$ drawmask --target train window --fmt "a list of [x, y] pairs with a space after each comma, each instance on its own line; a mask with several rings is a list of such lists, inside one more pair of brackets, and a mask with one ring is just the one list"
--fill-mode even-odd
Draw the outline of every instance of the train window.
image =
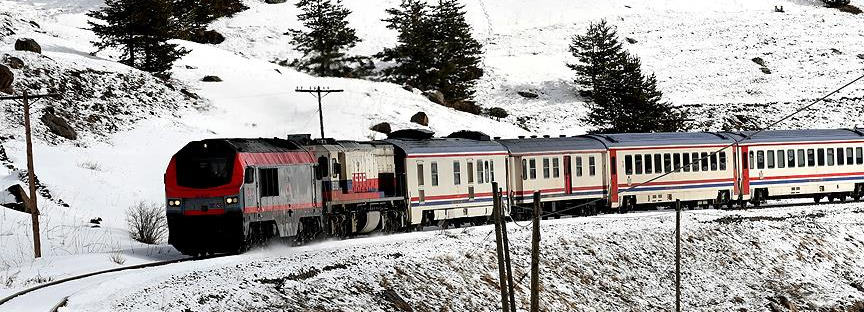
[[589, 158], [588, 156], [589, 164], [589, 175], [591, 176], [595, 176], [596, 174], [596, 165], [595, 158], [594, 156], [590, 156]]
[[461, 163], [458, 161], [453, 161], [453, 171], [454, 185], [460, 185], [461, 183]]
[[279, 196], [279, 185], [278, 168], [260, 168], [259, 171], [260, 182], [259, 187], [260, 193], [260, 197], [270, 197]]
[[655, 173], [663, 173], [662, 156], [661, 154], [654, 154], [654, 168]]
[[786, 166], [786, 157], [785, 150], [777, 150], [777, 167], [780, 168], [785, 168]]
[[495, 181], [494, 168], [494, 161], [489, 160], [489, 166], [490, 182]]
[[492, 182], [491, 175], [490, 165], [489, 161], [484, 161], [484, 174], [485, 172], [484, 180], [488, 183]]
[[437, 162], [432, 162], [430, 163], [431, 173], [431, 182], [432, 186], [438, 186], [438, 169]]
[[632, 175], [633, 173], [633, 159], [632, 155], [625, 155], [625, 174], [628, 175]]
[[714, 153], [710, 155], [711, 166], [711, 170], [716, 171], [718, 170], [718, 157], [716, 153]]
[[798, 149], [797, 152], [797, 166], [800, 167], [805, 167], [806, 163], [805, 150], [801, 149]]
[[418, 163], [417, 166], [417, 176], [418, 186], [422, 186], [425, 184], [423, 163]]
[[725, 151], [721, 151], [720, 153], [719, 151], [719, 168], [721, 171], [725, 171], [727, 167], [727, 160], [726, 153]]
[[701, 170], [704, 171], [708, 171], [709, 169], [709, 158], [706, 156], [708, 156], [706, 152], [702, 152], [701, 154], [700, 152], [701, 166]]
[[675, 153], [674, 155], [673, 153], [673, 170], [679, 170], [681, 165], [681, 157], [679, 153]]
[[813, 149], [807, 149], [807, 165], [808, 167], [812, 167], [815, 166], [816, 162], [815, 155], [815, 150]]
[[546, 179], [550, 178], [550, 162], [549, 158], [543, 158], [543, 178]]
[[775, 155], [773, 150], [768, 150], [770, 151], [766, 151], [767, 168], [770, 169], [771, 169], [775, 168], [776, 162], [776, 160]]
[[[489, 181], [485, 181], [484, 178], [483, 165], [483, 161], [481, 160], [477, 160], [476, 162], [477, 184], [482, 184]], [[534, 169], [534, 159], [531, 159], [532, 172]], [[534, 178], [533, 171], [532, 173], [532, 179]]]
[[860, 147], [857, 147], [856, 150], [856, 164], [860, 165], [863, 164], [864, 164], [864, 148]]
[[692, 170], [693, 172], [697, 172], [701, 171], [699, 169], [700, 164], [699, 161], [699, 154], [697, 153], [693, 153], [691, 154], [692, 158], [692, 161], [691, 159], [692, 165]]
[[557, 178], [560, 176], [559, 159], [558, 157], [552, 159], [552, 168], [553, 178]]
[[820, 149], [817, 149], [817, 165], [820, 166], [825, 166], [825, 158], [824, 149]]
[[[523, 180], [527, 180], [528, 178], [528, 168], [527, 159], [522, 158], [522, 178]], [[469, 164], [470, 166], [470, 163]]]
[[253, 183], [254, 183], [254, 172], [255, 172], [254, 168], [250, 167], [248, 167], [245, 169], [244, 178], [244, 183], [248, 184]]
[[686, 172], [690, 172], [691, 167], [691, 160], [690, 153], [683, 153], [683, 171]]
[[[467, 183], [472, 184], [470, 183], [474, 183], [474, 165], [473, 161], [469, 159], [466, 163], [467, 163], [466, 171], [468, 175], [467, 179]], [[527, 167], [525, 163], [527, 161], [523, 159], [523, 167], [523, 171], [525, 170], [524, 168], [528, 168]], [[523, 178], [527, 179], [527, 174], [523, 174]]]
[[844, 148], [837, 148], [836, 154], [837, 156], [837, 165], [844, 165], [845, 163], [845, 159]]
[[583, 160], [581, 156], [577, 156], [576, 159], [575, 163], [576, 175], [577, 177], [581, 177], [583, 172], [583, 168], [582, 170], [583, 164]]
[[755, 152], [751, 151], [749, 153], [749, 169], [755, 169], [754, 166], [755, 164], [754, 153]]
[[853, 148], [849, 147], [847, 148], [846, 149], [846, 164], [848, 165], [852, 165], [854, 164], [853, 160], [854, 162]]
[[338, 162], [336, 158], [333, 158], [332, 161], [332, 176], [333, 178], [337, 178], [341, 170], [341, 167]]
[[536, 174], [536, 159], [531, 158], [529, 162], [530, 164], [529, 168], [530, 170], [530, 179], [536, 179], [537, 175]]
[[642, 155], [635, 155], [634, 166], [635, 164], [635, 174], [637, 174], [638, 175], [643, 173], [643, 168]]
[[645, 172], [646, 174], [650, 174], [653, 173], [653, 165], [652, 158], [651, 154], [645, 154], [644, 156], [645, 168]]
[[835, 164], [835, 157], [834, 152], [835, 152], [834, 148], [829, 148], [825, 150], [827, 155], [826, 154], [827, 165], [830, 166], [834, 166]]
[[[329, 162], [327, 157], [323, 156], [322, 156], [318, 158], [318, 162], [316, 170], [317, 178], [317, 179], [321, 179], [329, 176], [328, 164]], [[248, 183], [252, 183], [250, 182], [245, 182]]]
[[757, 169], [764, 169], [765, 167], [765, 158], [764, 151], [757, 151], [756, 155], [757, 160], [757, 164], [756, 165]]
[[796, 167], [795, 150], [790, 149], [786, 151], [788, 152], [787, 153], [788, 167], [791, 168], [792, 168]]
[[668, 172], [667, 173], [672, 171], [672, 163], [671, 154], [667, 153], [666, 152], [663, 156], [663, 158], [664, 172]]

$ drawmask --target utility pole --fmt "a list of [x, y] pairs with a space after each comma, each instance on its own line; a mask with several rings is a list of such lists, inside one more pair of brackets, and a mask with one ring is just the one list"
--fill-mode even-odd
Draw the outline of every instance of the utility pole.
[[516, 307], [514, 290], [514, 286], [511, 263], [509, 248], [509, 241], [506, 224], [505, 212], [503, 206], [502, 192], [500, 189], [496, 189], [497, 199], [499, 203], [499, 219], [501, 224], [502, 238], [504, 249], [505, 262], [507, 277], [507, 283], [510, 305], [510, 312], [516, 312]]
[[320, 132], [322, 140], [325, 137], [324, 132], [323, 114], [322, 105], [322, 99], [331, 93], [337, 93], [342, 92], [345, 90], [337, 89], [330, 89], [319, 87], [313, 88], [309, 88], [305, 89], [301, 88], [297, 88], [294, 92], [303, 93], [309, 93], [316, 97], [318, 101], [318, 107], [320, 127]]
[[531, 291], [530, 304], [530, 312], [539, 312], [539, 253], [540, 231], [540, 217], [541, 213], [540, 196], [541, 195], [539, 191], [535, 191], [533, 197], [533, 230], [532, 239], [531, 262], [531, 280], [530, 287]]
[[681, 255], [680, 257], [681, 249], [681, 240], [680, 242], [681, 232], [680, 222], [681, 216], [681, 202], [679, 198], [676, 201], [676, 282], [675, 286], [676, 290], [676, 312], [680, 312], [681, 310], [680, 306], [681, 300], [681, 275], [680, 269]]
[[29, 197], [25, 201], [31, 216], [34, 245], [34, 258], [41, 258], [41, 245], [39, 219], [39, 210], [37, 204], [37, 199], [34, 168], [30, 118], [30, 106], [29, 99], [37, 99], [56, 96], [56, 94], [52, 94], [28, 95], [26, 88], [21, 96], [0, 97], [0, 100], [21, 100], [23, 105], [24, 115], [24, 120], [26, 144], [26, 150], [28, 178], [30, 192]]
[[505, 267], [505, 258], [503, 248], [504, 247], [501, 223], [502, 220], [500, 195], [498, 192], [498, 182], [492, 182], [493, 198], [493, 210], [492, 214], [495, 225], [497, 254], [500, 280], [499, 286], [501, 295], [502, 311], [506, 312], [510, 311], [508, 296], [508, 279]]

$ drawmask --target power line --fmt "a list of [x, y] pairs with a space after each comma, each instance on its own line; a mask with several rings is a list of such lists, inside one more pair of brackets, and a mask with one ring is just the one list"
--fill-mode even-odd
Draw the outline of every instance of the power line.
[[321, 139], [325, 139], [323, 118], [322, 99], [332, 93], [339, 93], [345, 91], [341, 89], [327, 89], [319, 86], [313, 89], [307, 89], [297, 88], [294, 92], [303, 93], [309, 93], [316, 97], [318, 101], [318, 109], [319, 115], [320, 129]]

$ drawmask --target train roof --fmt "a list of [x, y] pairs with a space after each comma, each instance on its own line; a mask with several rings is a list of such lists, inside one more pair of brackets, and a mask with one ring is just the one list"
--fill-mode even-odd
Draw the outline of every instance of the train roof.
[[[737, 140], [748, 139], [741, 141], [742, 144], [753, 143], [778, 142], [797, 142], [830, 141], [859, 140], [864, 139], [864, 129], [805, 129], [801, 130], [770, 130], [757, 133], [754, 131], [732, 132], [726, 132]], [[753, 137], [746, 138], [751, 135]]]
[[516, 154], [540, 153], [549, 152], [568, 151], [591, 150], [602, 150], [607, 148], [601, 141], [596, 138], [585, 136], [577, 136], [573, 137], [531, 138], [509, 139], [495, 140], [506, 147], [511, 153]]
[[635, 133], [613, 134], [593, 134], [588, 136], [598, 139], [610, 148], [621, 147], [650, 146], [676, 146], [699, 145], [728, 144], [734, 143], [734, 139], [729, 134], [708, 132], [685, 132], [675, 133], [668, 132], [664, 133]]
[[403, 139], [386, 139], [382, 141], [392, 144], [402, 150], [406, 155], [421, 154], [450, 154], [483, 153], [507, 152], [506, 148], [500, 144], [494, 141], [489, 141], [460, 138], [434, 138], [418, 140], [414, 139]]
[[277, 138], [256, 138], [252, 139], [242, 138], [227, 138], [223, 139], [208, 139], [192, 143], [200, 143], [204, 144], [210, 142], [217, 142], [226, 144], [239, 153], [268, 153], [289, 152], [306, 151], [295, 143], [288, 140]]

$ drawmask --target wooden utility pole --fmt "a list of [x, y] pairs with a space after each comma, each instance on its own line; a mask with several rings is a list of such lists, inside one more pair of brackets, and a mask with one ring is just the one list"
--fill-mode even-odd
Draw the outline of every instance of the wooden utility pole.
[[530, 304], [530, 312], [539, 312], [539, 253], [540, 231], [540, 217], [541, 213], [540, 196], [541, 195], [539, 191], [535, 191], [533, 197], [533, 230], [532, 239], [531, 262], [531, 282], [530, 287], [531, 291]]
[[501, 295], [502, 311], [506, 312], [510, 311], [510, 307], [508, 298], [508, 279], [505, 268], [504, 241], [502, 233], [501, 221], [502, 221], [500, 194], [498, 192], [498, 182], [492, 182], [493, 196], [493, 210], [492, 214], [495, 225], [497, 254], [500, 280], [499, 286]]
[[680, 242], [681, 232], [680, 222], [681, 216], [681, 202], [679, 198], [676, 202], [676, 268], [676, 281], [675, 285], [676, 291], [676, 312], [680, 312], [681, 310], [680, 306], [681, 300], [681, 275], [680, 269], [681, 255], [680, 257], [681, 249], [681, 240]]
[[496, 189], [499, 211], [499, 218], [501, 226], [502, 238], [504, 249], [505, 262], [507, 278], [507, 283], [510, 305], [510, 312], [516, 312], [516, 307], [514, 290], [514, 286], [509, 248], [509, 239], [506, 224], [507, 222], [503, 204], [502, 193], [500, 189]]
[[26, 88], [21, 96], [0, 97], [0, 100], [21, 100], [23, 105], [26, 148], [27, 165], [29, 188], [30, 192], [29, 197], [25, 199], [27, 207], [31, 215], [32, 226], [34, 245], [34, 258], [41, 258], [41, 244], [39, 218], [39, 211], [37, 203], [37, 199], [34, 168], [31, 130], [30, 119], [30, 99], [39, 99], [45, 97], [57, 96], [54, 94], [28, 95]]
[[345, 90], [337, 89], [330, 89], [319, 87], [306, 89], [298, 88], [294, 91], [301, 93], [309, 93], [316, 97], [318, 101], [318, 107], [321, 139], [325, 138], [324, 131], [323, 113], [322, 106], [322, 99], [331, 93], [337, 93], [342, 92]]

